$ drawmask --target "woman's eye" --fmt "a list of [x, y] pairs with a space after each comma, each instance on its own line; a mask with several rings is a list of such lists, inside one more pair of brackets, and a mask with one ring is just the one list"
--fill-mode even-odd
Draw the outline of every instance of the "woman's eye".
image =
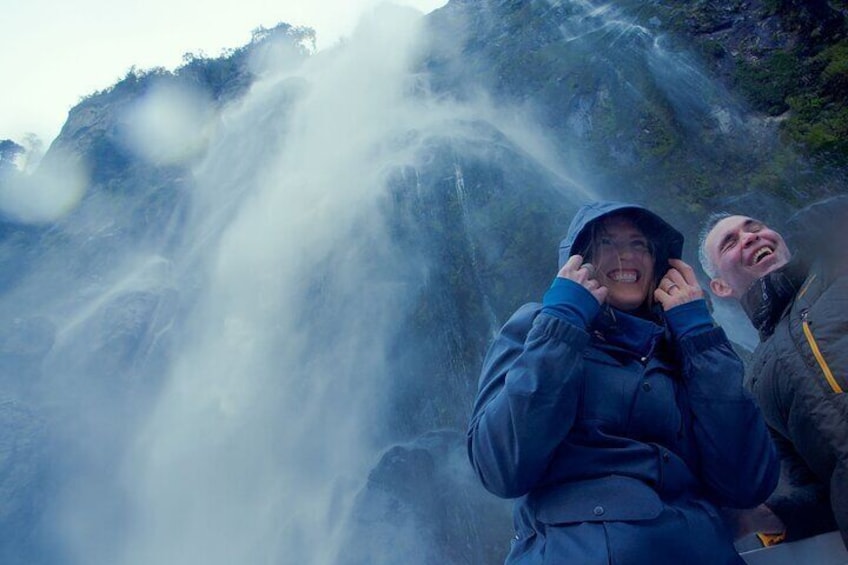
[[648, 243], [645, 241], [640, 240], [636, 240], [636, 241], [631, 242], [631, 246], [634, 250], [642, 252], [647, 250], [648, 248]]
[[611, 238], [601, 237], [599, 240], [599, 244], [605, 246], [609, 246], [613, 245], [613, 242]]

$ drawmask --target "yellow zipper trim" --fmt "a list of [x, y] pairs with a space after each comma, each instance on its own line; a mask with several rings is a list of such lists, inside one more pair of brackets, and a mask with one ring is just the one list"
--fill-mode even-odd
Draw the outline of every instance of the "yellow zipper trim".
[[770, 547], [778, 544], [784, 541], [786, 537], [786, 533], [784, 532], [774, 534], [770, 533], [764, 533], [758, 532], [756, 535], [760, 540], [764, 547]]
[[809, 279], [802, 289], [799, 292], [796, 298], [796, 300], [797, 300], [803, 297], [803, 296], [808, 290], [812, 283], [816, 278], [817, 274], [813, 274]]
[[830, 386], [835, 393], [842, 393], [844, 392], [839, 384], [835, 379], [833, 374], [825, 360], [818, 346], [807, 321], [803, 319], [802, 324], [803, 330], [812, 351], [824, 374]]

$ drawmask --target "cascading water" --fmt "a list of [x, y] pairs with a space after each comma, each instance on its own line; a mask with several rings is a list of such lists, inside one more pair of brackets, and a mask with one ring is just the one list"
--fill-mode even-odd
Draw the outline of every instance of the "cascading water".
[[[122, 211], [118, 195], [91, 194], [61, 229], [82, 234], [56, 253], [48, 253], [20, 290], [7, 294], [3, 309], [19, 317], [22, 304], [36, 304], [48, 323], [43, 365], [47, 374], [39, 398], [52, 439], [64, 452], [41, 536], [52, 540], [50, 556], [60, 562], [96, 564], [207, 563], [290, 563], [395, 562], [388, 548], [375, 549], [362, 542], [398, 520], [388, 516], [369, 526], [366, 483], [384, 448], [440, 426], [460, 427], [476, 375], [475, 356], [498, 322], [476, 272], [477, 246], [466, 192], [439, 179], [443, 147], [466, 146], [461, 158], [482, 166], [493, 139], [503, 146], [546, 146], [531, 130], [501, 118], [516, 139], [502, 137], [490, 104], [442, 101], [428, 92], [427, 77], [413, 70], [424, 45], [417, 13], [388, 8], [375, 13], [345, 45], [316, 55], [302, 64], [273, 58], [246, 95], [216, 114], [202, 94], [184, 89], [153, 89], [126, 113], [127, 145], [137, 158], [167, 166], [193, 159], [192, 173], [159, 222], [168, 228], [134, 241], [126, 226], [151, 209], [143, 198], [135, 212]], [[439, 284], [434, 248], [455, 245], [472, 263], [458, 267], [473, 286], [462, 305], [445, 293], [429, 307], [421, 301], [427, 287]], [[436, 324], [449, 351], [433, 366], [406, 367], [407, 349], [430, 350], [403, 341], [425, 326], [409, 326], [419, 308], [423, 317], [453, 311], [446, 325]], [[395, 534], [394, 546], [434, 557], [433, 540], [410, 526], [403, 541]], [[477, 304], [485, 332], [468, 342], [462, 309]], [[465, 487], [475, 488], [461, 451], [444, 459]], [[420, 405], [416, 380], [431, 372], [433, 397]], [[392, 230], [427, 238], [397, 245]], [[405, 431], [393, 431], [387, 422], [406, 420]], [[399, 216], [398, 206], [417, 206], [410, 216]], [[51, 276], [65, 280], [64, 290], [50, 285]], [[103, 243], [111, 229], [115, 245]]]
[[[394, 138], [409, 131], [427, 132], [427, 120], [439, 114], [422, 106], [427, 101], [410, 95], [417, 84], [408, 67], [416, 49], [417, 19], [403, 12], [386, 12], [365, 24], [342, 50], [321, 54], [296, 71], [271, 72], [239, 105], [225, 113], [207, 156], [196, 172], [198, 213], [189, 229], [215, 234], [211, 241], [192, 251], [201, 255], [193, 264], [204, 270], [195, 307], [165, 385], [121, 467], [121, 481], [129, 491], [131, 524], [116, 550], [119, 563], [337, 563], [346, 549], [339, 545], [353, 495], [362, 485], [379, 452], [373, 433], [391, 376], [385, 362], [387, 338], [395, 332], [418, 270], [393, 250], [377, 208], [384, 191], [386, 171], [415, 161], [415, 144]], [[295, 89], [283, 119], [267, 120], [280, 90]], [[208, 226], [208, 217], [221, 219]]]
[[[499, 329], [497, 318], [492, 308], [485, 289], [479, 280], [478, 274], [479, 262], [473, 238], [470, 232], [468, 224], [469, 220], [469, 214], [466, 189], [461, 166], [455, 162], [455, 181], [456, 197], [460, 207], [462, 220], [460, 229], [463, 233], [466, 240], [470, 256], [470, 266], [484, 303], [484, 308], [487, 319], [489, 323], [492, 337], [493, 337]], [[460, 372], [466, 373], [467, 369]]]
[[[729, 136], [750, 137], [736, 104], [635, 20], [606, 3], [550, 2], [452, 2], [425, 27], [419, 15], [392, 7], [376, 11], [343, 45], [308, 57], [286, 46], [266, 50], [251, 63], [258, 77], [248, 91], [219, 109], [202, 89], [155, 87], [102, 110], [117, 113], [127, 142], [87, 171], [98, 188], [78, 203], [81, 172], [74, 173], [74, 212], [43, 229], [22, 226], [0, 241], [0, 256], [15, 268], [2, 276], [0, 372], [2, 383], [0, 445], [13, 444], [19, 463], [0, 467], [11, 490], [3, 531], [30, 532], [24, 541], [2, 541], [0, 556], [34, 563], [161, 564], [492, 563], [502, 558], [509, 539], [508, 505], [482, 492], [465, 459], [462, 434], [475, 390], [479, 363], [491, 334], [521, 302], [539, 299], [556, 270], [556, 245], [576, 204], [598, 197], [646, 198], [645, 179], [678, 158], [694, 169], [732, 152], [747, 156]], [[38, 219], [65, 211], [38, 208]], [[123, 185], [109, 175], [127, 170]]]

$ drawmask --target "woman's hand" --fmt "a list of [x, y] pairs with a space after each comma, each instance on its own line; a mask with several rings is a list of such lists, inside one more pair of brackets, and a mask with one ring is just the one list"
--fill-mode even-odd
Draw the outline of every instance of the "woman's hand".
[[594, 277], [594, 267], [589, 263], [583, 263], [583, 257], [578, 254], [570, 257], [557, 274], [558, 277], [571, 280], [579, 284], [588, 290], [600, 304], [604, 303], [606, 299], [608, 291], [607, 287], [601, 285]]
[[654, 292], [654, 297], [662, 306], [665, 312], [676, 306], [703, 298], [704, 294], [698, 282], [692, 267], [678, 259], [669, 259], [671, 267], [660, 281], [658, 287]]

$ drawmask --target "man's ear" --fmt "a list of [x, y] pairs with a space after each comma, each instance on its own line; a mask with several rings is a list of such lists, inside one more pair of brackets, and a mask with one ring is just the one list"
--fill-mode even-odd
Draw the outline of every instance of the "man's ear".
[[715, 278], [710, 280], [709, 286], [714, 295], [720, 298], [726, 298], [730, 297], [733, 293], [732, 289], [726, 282], [719, 278]]

